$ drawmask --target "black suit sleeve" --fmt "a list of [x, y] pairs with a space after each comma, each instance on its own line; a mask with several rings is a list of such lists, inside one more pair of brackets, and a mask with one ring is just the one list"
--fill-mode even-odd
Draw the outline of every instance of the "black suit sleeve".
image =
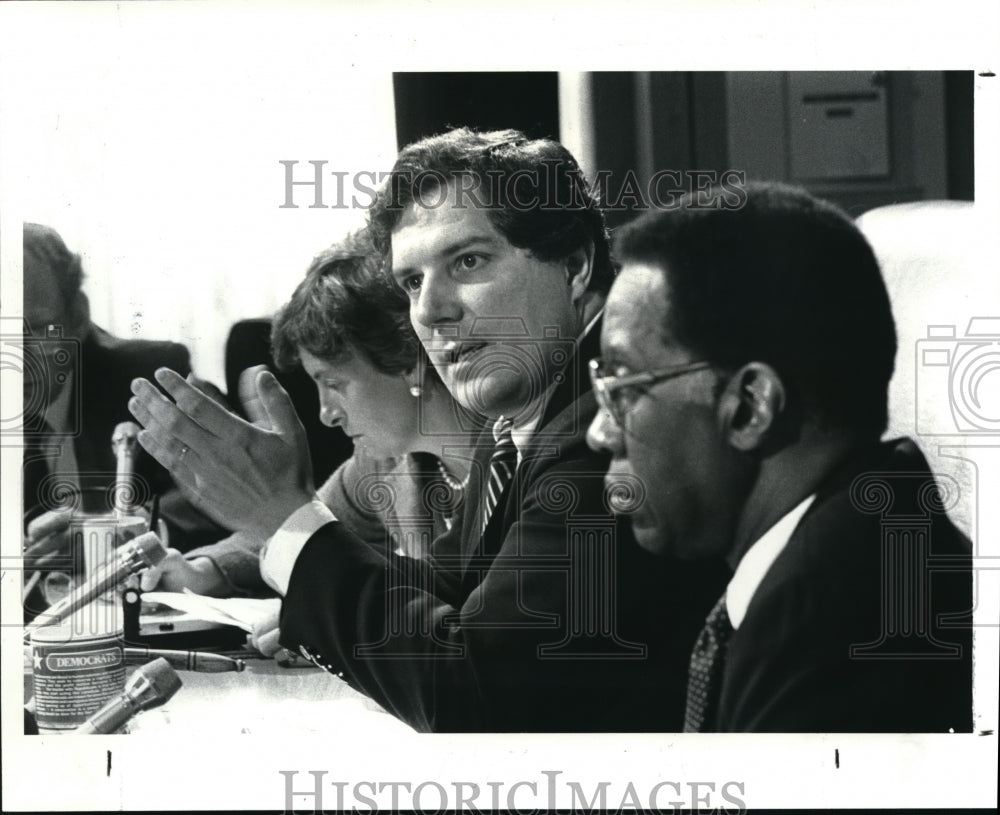
[[[347, 679], [418, 730], [457, 731], [547, 730], [551, 731], [667, 729], [655, 701], [665, 679], [651, 660], [648, 643], [629, 640], [630, 621], [646, 615], [604, 596], [611, 635], [574, 643], [568, 635], [588, 626], [569, 602], [569, 582], [581, 577], [568, 557], [574, 519], [603, 506], [603, 464], [580, 442], [556, 462], [537, 471], [523, 490], [515, 522], [506, 528], [496, 555], [463, 568], [461, 550], [437, 546], [433, 557], [421, 562], [398, 556], [380, 557], [336, 522], [315, 532], [295, 562], [281, 616], [282, 644], [292, 649], [305, 646], [328, 670], [343, 670]], [[590, 533], [609, 535], [614, 542], [607, 551], [618, 566], [627, 547], [617, 538], [623, 527], [607, 515], [590, 525]], [[623, 598], [642, 597], [641, 587], [636, 595], [619, 571], [613, 594]], [[572, 494], [572, 506], [561, 504], [560, 495]], [[685, 663], [691, 640], [680, 647]], [[670, 628], [658, 614], [654, 626]]]
[[[205, 557], [211, 560], [222, 576], [231, 592], [240, 595], [250, 594], [273, 596], [273, 591], [263, 580], [260, 570], [260, 553], [264, 543], [250, 534], [237, 532], [223, 540], [188, 551], [185, 558]], [[359, 472], [363, 472], [363, 465], [359, 465], [357, 457], [353, 457], [342, 464], [318, 490], [318, 496], [331, 510], [338, 520], [369, 546], [381, 550], [385, 550], [386, 528], [380, 519], [357, 504], [352, 498], [355, 494]]]

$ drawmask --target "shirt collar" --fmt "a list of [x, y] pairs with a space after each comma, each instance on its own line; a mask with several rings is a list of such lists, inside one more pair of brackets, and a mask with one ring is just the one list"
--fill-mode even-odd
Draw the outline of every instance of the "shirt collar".
[[540, 425], [545, 409], [555, 388], [555, 383], [547, 389], [543, 398], [539, 400], [537, 409], [530, 418], [511, 428], [511, 436], [518, 454], [518, 462], [522, 459], [524, 451]]
[[785, 547], [802, 517], [815, 498], [814, 494], [809, 496], [797, 505], [778, 521], [751, 546], [740, 561], [726, 591], [726, 607], [733, 629], [738, 629], [744, 618], [750, 602], [770, 568]]

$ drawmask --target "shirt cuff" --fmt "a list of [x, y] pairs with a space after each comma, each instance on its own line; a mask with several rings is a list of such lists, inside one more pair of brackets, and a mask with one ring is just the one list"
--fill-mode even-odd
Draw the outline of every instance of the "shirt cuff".
[[336, 519], [332, 512], [318, 497], [314, 497], [311, 502], [302, 506], [290, 515], [283, 524], [265, 544], [261, 557], [261, 574], [265, 582], [282, 596], [286, 594], [294, 565], [302, 549], [311, 537], [319, 528]]

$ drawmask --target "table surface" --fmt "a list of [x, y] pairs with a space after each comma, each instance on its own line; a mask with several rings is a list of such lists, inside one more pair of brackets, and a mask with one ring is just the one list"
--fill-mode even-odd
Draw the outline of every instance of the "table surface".
[[[389, 735], [414, 732], [410, 727], [385, 711], [368, 697], [352, 688], [343, 680], [299, 658], [295, 667], [284, 667], [274, 658], [249, 658], [242, 672], [202, 672], [177, 670], [183, 686], [163, 706], [139, 713], [126, 727], [129, 733], [191, 733], [211, 735], [244, 734], [286, 734], [347, 732]], [[81, 631], [120, 629], [121, 604], [94, 602], [69, 617], [67, 625]], [[31, 697], [32, 683], [30, 654], [25, 655], [25, 701]]]
[[166, 730], [216, 735], [239, 734], [287, 734], [308, 732], [325, 733], [362, 728], [364, 732], [413, 733], [410, 727], [386, 712], [369, 698], [356, 691], [340, 678], [314, 667], [282, 667], [273, 659], [248, 660], [246, 671], [214, 673], [178, 671], [182, 685], [173, 698], [162, 706], [139, 714], [128, 727], [130, 733], [141, 734]]
[[[288, 735], [306, 733], [346, 732], [389, 735], [414, 732], [410, 727], [387, 712], [367, 696], [353, 689], [342, 679], [306, 663], [295, 667], [283, 667], [275, 659], [246, 659], [246, 669], [241, 672], [202, 672], [177, 670], [182, 686], [163, 706], [139, 713], [126, 727], [127, 733], [195, 733], [201, 735], [256, 734]], [[31, 699], [33, 687], [29, 656], [25, 655], [24, 696], [26, 702]], [[127, 676], [137, 668], [128, 669]]]

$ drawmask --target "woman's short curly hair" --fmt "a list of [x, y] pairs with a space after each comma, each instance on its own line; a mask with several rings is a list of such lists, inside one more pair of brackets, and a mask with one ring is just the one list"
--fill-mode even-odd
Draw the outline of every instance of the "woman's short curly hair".
[[417, 364], [419, 342], [409, 321], [407, 296], [381, 271], [379, 255], [375, 252], [367, 229], [353, 233], [316, 256], [287, 304], [281, 308], [273, 321], [271, 339], [273, 356], [279, 368], [285, 370], [299, 364], [299, 348], [323, 360], [334, 361], [347, 355], [360, 353], [380, 371], [387, 374], [407, 373]]

